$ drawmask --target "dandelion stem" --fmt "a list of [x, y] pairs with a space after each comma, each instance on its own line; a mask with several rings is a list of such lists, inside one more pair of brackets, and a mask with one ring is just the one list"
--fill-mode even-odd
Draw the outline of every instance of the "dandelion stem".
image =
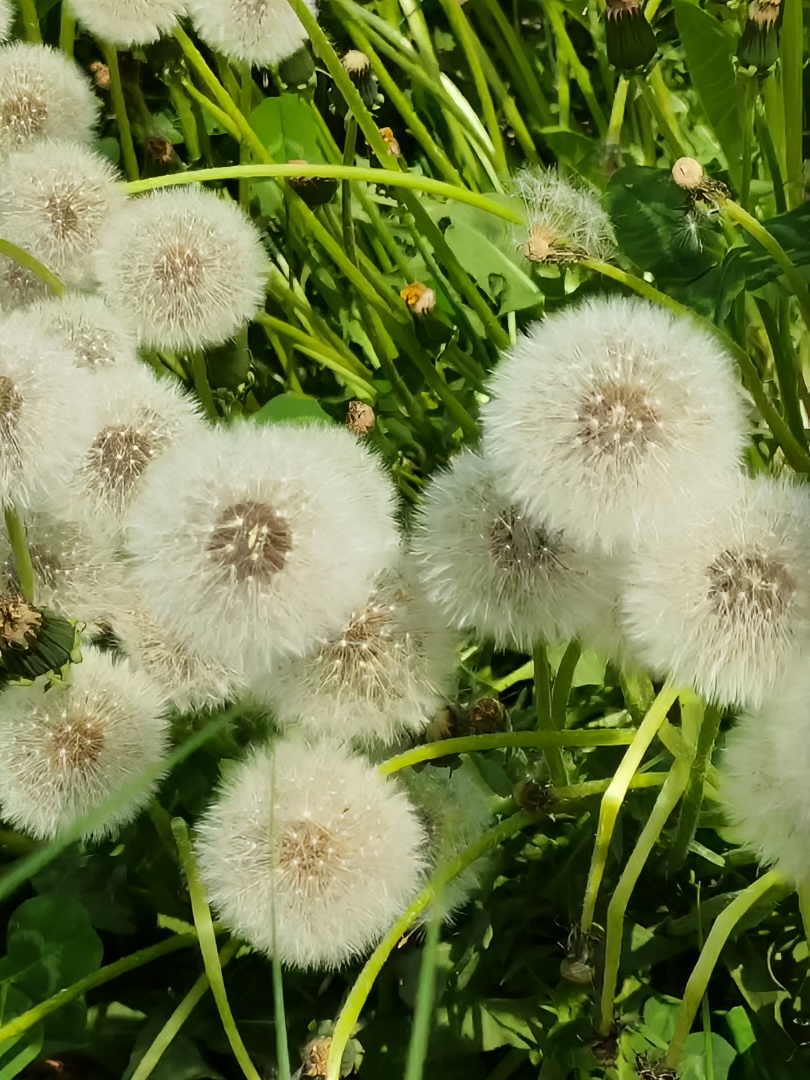
[[612, 105], [608, 129], [605, 141], [608, 148], [619, 147], [621, 142], [621, 133], [624, 119], [629, 87], [629, 79], [625, 76], [620, 76], [616, 88]]
[[131, 183], [139, 180], [139, 169], [122, 85], [117, 51], [115, 47], [105, 42], [102, 47], [106, 63], [108, 67], [110, 76], [110, 90], [119, 131], [119, 136], [126, 176]]
[[0, 239], [0, 254], [16, 262], [30, 271], [38, 278], [46, 284], [55, 295], [60, 296], [66, 292], [65, 287], [59, 278], [42, 263], [28, 252], [8, 240]]
[[783, 26], [781, 36], [781, 64], [780, 69], [784, 115], [787, 200], [791, 208], [801, 204], [803, 195], [803, 75], [804, 59], [803, 54], [804, 36], [802, 0], [784, 0]]
[[603, 877], [614, 827], [630, 781], [640, 765], [657, 732], [678, 695], [678, 691], [669, 680], [662, 688], [637, 730], [631, 743], [610, 783], [601, 803], [596, 837], [585, 894], [581, 924], [582, 933], [590, 933], [593, 922], [598, 891]]
[[337, 374], [360, 396], [373, 401], [377, 395], [371, 381], [374, 375], [352, 356], [351, 366], [348, 357], [344, 358], [325, 342], [306, 332], [266, 313], [259, 313], [254, 320], [265, 327], [267, 331], [289, 339], [303, 353]]
[[688, 980], [674, 1034], [669, 1046], [664, 1063], [667, 1067], [678, 1068], [685, 1042], [706, 990], [710, 978], [729, 936], [742, 917], [770, 891], [780, 889], [779, 894], [770, 902], [772, 907], [789, 892], [787, 883], [781, 875], [772, 870], [758, 879], [737, 895], [713, 923], [697, 962]]
[[[145, 1080], [152, 1075], [167, 1050], [208, 990], [210, 985], [207, 975], [203, 973], [178, 1005], [141, 1058], [136, 1069], [131, 1075], [130, 1080]], [[231, 940], [219, 952], [219, 964], [224, 968], [236, 954], [239, 948], [239, 942]]]
[[[356, 264], [357, 259], [353, 213], [351, 184], [350, 180], [344, 180], [341, 185], [341, 216], [343, 240], [348, 257]], [[346, 122], [346, 129], [343, 153], [343, 164], [348, 166], [354, 164], [356, 151], [357, 127], [357, 121], [353, 115], [348, 115]]]
[[209, 381], [205, 356], [202, 351], [198, 350], [191, 354], [190, 358], [194, 387], [207, 417], [213, 422], [217, 421], [219, 417], [213, 393]]
[[[551, 703], [551, 690], [550, 671], [546, 646], [543, 642], [538, 642], [533, 651], [535, 707], [538, 731], [552, 732], [554, 728]], [[545, 748], [544, 754], [552, 782], [555, 786], [563, 786], [567, 784], [567, 775], [560, 747], [551, 745]]]
[[668, 863], [669, 873], [673, 874], [683, 866], [695, 833], [703, 800], [706, 775], [722, 719], [722, 710], [714, 705], [707, 705], [704, 711], [689, 779], [682, 806], [677, 831], [670, 851]]
[[433, 876], [420, 894], [394, 924], [365, 964], [349, 994], [337, 1019], [332, 1039], [327, 1066], [326, 1080], [339, 1080], [344, 1051], [376, 979], [389, 956], [405, 934], [413, 927], [421, 914], [463, 870], [524, 828], [539, 820], [541, 814], [520, 811], [489, 830]]
[[412, 1031], [408, 1049], [404, 1080], [422, 1080], [429, 1042], [436, 986], [436, 965], [443, 921], [441, 910], [438, 903], [433, 908], [427, 927], [426, 938], [422, 955]]
[[279, 1080], [290, 1080], [291, 1074], [288, 1043], [281, 962], [276, 951], [271, 958], [272, 972], [275, 1032], [276, 1036], [276, 1052]]
[[60, 27], [59, 48], [68, 56], [72, 58], [74, 54], [74, 48], [76, 33], [76, 20], [71, 10], [68, 0], [62, 0], [60, 18]]
[[43, 40], [41, 32], [35, 0], [19, 0], [19, 5], [23, 23], [26, 39], [30, 42], [36, 44], [42, 44]]
[[193, 916], [206, 973], [229, 1045], [247, 1080], [261, 1080], [253, 1064], [238, 1032], [228, 999], [216, 944], [216, 937], [211, 915], [190, 842], [187, 824], [183, 818], [175, 818], [171, 824], [181, 862], [185, 872]]
[[22, 521], [14, 508], [8, 506], [4, 512], [6, 528], [12, 551], [18, 580], [23, 597], [29, 604], [34, 604], [36, 596], [36, 576], [27, 541], [26, 531]]
[[572, 682], [581, 654], [581, 643], [575, 638], [569, 644], [559, 664], [554, 681], [551, 703], [552, 727], [557, 730], [564, 730], [566, 723], [567, 709]]

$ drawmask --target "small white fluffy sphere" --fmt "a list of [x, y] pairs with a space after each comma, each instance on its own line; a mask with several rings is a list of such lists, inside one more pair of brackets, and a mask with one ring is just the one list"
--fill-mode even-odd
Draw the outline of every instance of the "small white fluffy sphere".
[[[286, 0], [188, 0], [188, 10], [199, 37], [212, 48], [230, 58], [261, 67], [275, 67], [298, 50], [308, 38], [300, 21]], [[308, 7], [316, 13], [315, 0], [307, 0]]]
[[678, 684], [694, 686], [704, 698], [724, 704], [756, 707], [810, 639], [810, 492], [787, 482], [764, 476], [755, 479], [739, 478], [732, 503], [705, 520], [682, 519], [653, 545], [640, 551], [628, 570], [624, 603], [626, 629], [641, 661], [658, 673], [670, 673]]
[[524, 203], [526, 226], [521, 238], [524, 254], [530, 261], [555, 264], [573, 263], [584, 257], [605, 262], [615, 254], [616, 244], [611, 220], [600, 204], [598, 193], [593, 189], [574, 185], [570, 180], [561, 178], [555, 170], [523, 169], [515, 176], [514, 190]]
[[284, 740], [259, 750], [226, 773], [221, 791], [199, 825], [196, 848], [200, 871], [211, 904], [228, 928], [264, 953], [277, 955], [283, 964], [297, 968], [336, 968], [371, 949], [415, 897], [421, 882], [425, 834], [406, 796], [367, 763], [330, 744], [307, 745], [303, 740]]
[[128, 524], [133, 580], [150, 611], [186, 641], [254, 680], [263, 677], [273, 660], [310, 651], [319, 639], [338, 631], [352, 613], [364, 603], [378, 574], [396, 557], [397, 537], [392, 515], [392, 487], [377, 460], [346, 430], [319, 425], [300, 427], [260, 427], [246, 422], [233, 428], [208, 431], [165, 455], [150, 471], [141, 495], [132, 506]]
[[57, 492], [64, 486], [96, 421], [96, 401], [90, 376], [72, 368], [70, 353], [22, 313], [14, 313], [0, 321], [0, 503], [25, 509]]
[[407, 567], [384, 572], [364, 606], [355, 611], [338, 635], [320, 642], [313, 654], [279, 663], [255, 689], [258, 696], [271, 707], [281, 723], [298, 722], [306, 733], [366, 744], [390, 743], [404, 734], [423, 733], [433, 715], [451, 691], [458, 662], [456, 638], [446, 627], [441, 614], [426, 598]]
[[607, 557], [578, 553], [560, 530], [531, 524], [503, 492], [487, 460], [471, 451], [463, 451], [448, 469], [434, 476], [427, 487], [412, 545], [427, 592], [453, 626], [501, 646], [530, 650], [538, 640], [557, 644], [578, 635], [584, 636], [594, 620], [606, 621], [618, 591], [617, 578]]
[[144, 482], [150, 465], [171, 448], [182, 441], [194, 440], [197, 434], [207, 431], [196, 402], [172, 380], [156, 378], [147, 368], [113, 369], [94, 375], [88, 375], [97, 403], [97, 422], [84, 445], [82, 457], [74, 469], [63, 500], [70, 500], [64, 509], [64, 517], [76, 518], [99, 530], [112, 533], [118, 529], [129, 506]]
[[0, 154], [4, 154], [34, 140], [53, 139], [87, 143], [93, 138], [100, 105], [87, 79], [76, 64], [63, 53], [48, 46], [16, 42], [0, 48]]
[[754, 853], [761, 864], [773, 866], [800, 887], [810, 885], [810, 805], [807, 798], [807, 779], [810, 769], [810, 669], [803, 663], [794, 666], [756, 712], [744, 716], [729, 733], [721, 761], [721, 796], [727, 807], [727, 817], [735, 828], [736, 839]]
[[116, 170], [105, 158], [76, 143], [43, 141], [8, 154], [0, 171], [0, 231], [4, 237], [29, 252], [70, 286], [87, 287], [93, 283], [92, 267], [99, 241], [100, 232], [110, 215], [124, 207], [126, 198]]
[[76, 366], [92, 373], [101, 373], [112, 367], [134, 369], [139, 366], [135, 336], [120, 316], [112, 312], [100, 296], [77, 293], [68, 293], [61, 297], [37, 304], [30, 317], [43, 325], [69, 347]]
[[[20, 830], [39, 839], [52, 839], [149, 768], [160, 763], [168, 749], [168, 730], [162, 696], [156, 687], [143, 675], [93, 649], [85, 649], [83, 661], [71, 668], [71, 681], [47, 687], [44, 679], [32, 685], [6, 688], [0, 696], [0, 806], [4, 819]], [[154, 792], [155, 783], [145, 786], [138, 796], [115, 808], [105, 822], [86, 833], [86, 839], [98, 839], [114, 834], [137, 816]]]
[[140, 342], [148, 347], [184, 350], [194, 350], [225, 343], [263, 306], [269, 263], [256, 227], [237, 205], [201, 189], [163, 190], [129, 202], [121, 212], [110, 218], [103, 232], [97, 258], [97, 272], [106, 301], [113, 310], [121, 313], [137, 332]]
[[185, 11], [185, 0], [70, 0], [72, 10], [80, 24], [90, 33], [102, 40], [123, 47], [147, 44], [158, 40], [163, 34], [171, 31]]
[[732, 360], [710, 335], [691, 322], [639, 299], [611, 298], [590, 300], [544, 319], [523, 336], [503, 359], [492, 382], [492, 399], [484, 408], [485, 449], [494, 468], [502, 475], [504, 488], [531, 521], [564, 530], [573, 544], [610, 551], [664, 534], [681, 513], [720, 502], [739, 466], [745, 433], [745, 418]]

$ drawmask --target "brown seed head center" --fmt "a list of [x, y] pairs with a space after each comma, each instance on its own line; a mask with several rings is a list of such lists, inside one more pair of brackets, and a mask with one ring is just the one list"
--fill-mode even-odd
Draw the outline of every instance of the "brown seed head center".
[[89, 773], [98, 761], [105, 746], [105, 736], [102, 726], [96, 718], [83, 716], [68, 716], [63, 722], [49, 732], [47, 743], [47, 753], [53, 765], [65, 772], [76, 773]]
[[543, 530], [531, 526], [516, 508], [510, 507], [498, 516], [490, 525], [489, 544], [491, 556], [498, 568], [504, 571], [511, 571], [523, 567], [530, 569], [539, 568], [551, 569], [559, 560], [559, 544], [552, 535]]
[[90, 467], [100, 481], [104, 491], [126, 496], [143, 473], [155, 454], [155, 441], [149, 433], [140, 428], [132, 426], [110, 426], [103, 429], [96, 438], [90, 452]]
[[333, 890], [344, 863], [345, 852], [339, 838], [330, 830], [322, 825], [309, 820], [301, 820], [286, 824], [276, 843], [276, 856], [279, 870], [294, 891], [305, 898], [315, 898]]
[[186, 294], [200, 287], [205, 277], [206, 263], [200, 251], [183, 241], [177, 241], [166, 245], [162, 248], [155, 267], [156, 275], [162, 284], [171, 292], [177, 294]]
[[709, 587], [707, 594], [717, 615], [741, 621], [756, 620], [772, 621], [783, 617], [789, 609], [796, 590], [795, 579], [785, 563], [777, 557], [756, 551], [740, 551], [726, 550], [719, 555], [708, 569]]
[[340, 638], [334, 640], [323, 646], [318, 654], [325, 690], [331, 686], [339, 690], [344, 685], [355, 686], [362, 684], [370, 700], [384, 701], [396, 688], [390, 686], [386, 661], [392, 649], [398, 647], [392, 640], [394, 606], [369, 604], [366, 608], [352, 617]]
[[244, 501], [229, 506], [221, 515], [210, 536], [208, 547], [209, 556], [224, 567], [230, 569], [237, 581], [255, 580], [266, 583], [282, 569], [293, 546], [291, 529], [286, 519], [267, 504], [251, 501]]
[[81, 217], [77, 203], [77, 193], [69, 190], [54, 190], [49, 193], [44, 201], [44, 208], [49, 221], [52, 233], [60, 241], [65, 242], [80, 232]]
[[8, 439], [13, 433], [20, 415], [23, 401], [16, 384], [10, 377], [0, 374], [0, 437]]
[[76, 357], [81, 365], [92, 370], [115, 363], [116, 358], [110, 335], [99, 329], [90, 325], [76, 324], [66, 320], [59, 320], [60, 328], [67, 338]]
[[578, 433], [581, 443], [598, 456], [618, 457], [643, 452], [649, 444], [660, 440], [659, 416], [644, 387], [621, 381], [608, 380], [595, 386], [581, 401], [577, 410]]
[[47, 121], [48, 109], [46, 102], [42, 96], [29, 90], [21, 90], [5, 99], [0, 106], [0, 117], [3, 127], [10, 130], [18, 141], [22, 141], [40, 133]]

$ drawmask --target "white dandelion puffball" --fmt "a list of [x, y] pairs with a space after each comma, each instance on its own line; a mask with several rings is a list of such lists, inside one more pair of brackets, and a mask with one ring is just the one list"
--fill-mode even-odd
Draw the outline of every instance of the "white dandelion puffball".
[[67, 283], [78, 288], [93, 284], [92, 264], [98, 246], [101, 229], [110, 216], [125, 205], [126, 198], [116, 170], [106, 159], [79, 144], [63, 142], [42, 141], [7, 155], [0, 173], [0, 231], [4, 237], [27, 250]]
[[94, 137], [100, 104], [87, 79], [76, 64], [63, 53], [47, 46], [18, 42], [0, 47], [0, 155], [18, 148], [31, 141], [43, 138], [88, 143]]
[[97, 422], [85, 443], [83, 456], [75, 467], [66, 496], [73, 506], [65, 508], [64, 517], [76, 517], [101, 530], [112, 531], [118, 529], [128, 508], [144, 481], [149, 466], [170, 448], [184, 440], [192, 440], [206, 429], [196, 402], [172, 380], [156, 378], [147, 368], [113, 369], [95, 375], [88, 375], [98, 403]]
[[[494, 799], [474, 766], [468, 762], [452, 771], [442, 767], [430, 766], [420, 771], [402, 770], [403, 783], [427, 834], [428, 871], [431, 875], [445, 868], [466, 848], [480, 838], [492, 822]], [[486, 863], [478, 859], [451, 881], [440, 898], [441, 909], [448, 915], [464, 905], [478, 889]]]
[[127, 47], [146, 44], [156, 41], [164, 34], [172, 30], [185, 10], [185, 0], [70, 0], [72, 9], [78, 21], [87, 31], [103, 41], [119, 46]]
[[641, 535], [650, 542], [686, 509], [716, 504], [736, 474], [744, 442], [745, 418], [732, 361], [712, 337], [693, 323], [638, 299], [610, 298], [591, 300], [548, 317], [520, 339], [501, 362], [492, 383], [492, 399], [484, 407], [485, 449], [507, 492], [533, 522], [562, 529], [574, 544], [608, 551], [637, 544]]
[[339, 633], [319, 643], [311, 654], [274, 665], [271, 672], [256, 688], [259, 697], [271, 706], [280, 723], [299, 722], [305, 732], [364, 743], [390, 743], [403, 734], [421, 734], [451, 690], [458, 661], [456, 636], [445, 627], [441, 614], [427, 599], [407, 568], [384, 572], [365, 604], [355, 611]]
[[0, 255], [0, 312], [7, 314], [15, 310], [23, 310], [53, 295], [50, 286], [38, 276], [15, 260], [4, 255]]
[[[71, 667], [71, 681], [46, 687], [44, 679], [32, 685], [6, 688], [0, 696], [0, 806], [4, 819], [27, 834], [40, 839], [51, 839], [99, 806], [149, 768], [159, 764], [168, 750], [168, 726], [163, 714], [164, 704], [159, 690], [143, 675], [93, 649], [85, 648], [82, 662]], [[148, 783], [138, 795], [113, 809], [108, 818], [90, 830], [84, 838], [94, 840], [115, 834], [149, 802], [156, 784]]]
[[169, 453], [153, 466], [127, 520], [133, 582], [151, 612], [187, 642], [254, 680], [263, 677], [273, 660], [310, 651], [320, 638], [338, 631], [354, 610], [364, 603], [378, 574], [396, 557], [397, 539], [392, 513], [393, 489], [377, 461], [346, 430], [318, 425], [299, 427], [258, 427], [245, 422], [232, 428], [207, 431]]
[[220, 792], [199, 825], [196, 847], [201, 877], [213, 907], [228, 928], [265, 954], [276, 955], [284, 965], [297, 968], [336, 968], [371, 949], [414, 898], [421, 884], [425, 834], [406, 796], [366, 762], [329, 743], [309, 745], [301, 739], [280, 741], [259, 750], [227, 773]]
[[596, 618], [607, 619], [604, 609], [614, 603], [618, 587], [607, 557], [577, 552], [560, 530], [531, 524], [502, 491], [486, 459], [471, 451], [464, 451], [454, 460], [450, 468], [434, 476], [427, 487], [412, 545], [426, 590], [451, 624], [462, 631], [469, 631], [500, 646], [530, 650], [538, 639], [555, 644], [583, 634]]
[[679, 684], [694, 686], [708, 701], [756, 707], [804, 645], [810, 631], [810, 493], [787, 482], [760, 475], [757, 479], [740, 478], [735, 486], [737, 495], [729, 508], [721, 507], [711, 517], [697, 522], [679, 518], [678, 526], [638, 553], [628, 572], [624, 603], [626, 629], [642, 662], [657, 672], [670, 673]]
[[[188, 0], [188, 10], [199, 37], [210, 47], [230, 58], [260, 67], [275, 67], [298, 50], [307, 39], [306, 31], [286, 0]], [[315, 0], [307, 0], [307, 5], [314, 14], [317, 9]]]
[[136, 368], [139, 364], [135, 335], [118, 314], [113, 313], [100, 296], [77, 293], [68, 293], [61, 297], [37, 304], [30, 317], [40, 321], [50, 332], [59, 337], [70, 349], [76, 366], [93, 373], [115, 368]]
[[0, 321], [0, 503], [24, 509], [58, 491], [66, 482], [96, 421], [96, 401], [89, 376], [73, 368], [68, 351], [22, 313], [13, 313]]
[[0, 43], [6, 42], [11, 35], [15, 15], [15, 11], [12, 0], [0, 0]]
[[97, 270], [103, 294], [111, 309], [121, 313], [137, 332], [141, 343], [148, 347], [191, 350], [222, 344], [234, 335], [263, 306], [269, 263], [256, 228], [239, 207], [210, 192], [197, 189], [162, 190], [130, 202], [107, 222], [97, 257]]
[[799, 887], [810, 884], [810, 806], [807, 799], [807, 778], [810, 766], [810, 670], [806, 664], [796, 664], [755, 713], [745, 715], [729, 733], [720, 766], [722, 780], [721, 793], [729, 820], [735, 828], [736, 839], [753, 852], [762, 865], [772, 865]]
[[584, 258], [607, 262], [616, 253], [616, 242], [610, 218], [601, 206], [598, 193], [593, 189], [574, 185], [570, 180], [561, 178], [554, 169], [524, 169], [518, 172], [514, 180], [514, 192], [523, 200], [526, 225], [521, 237], [524, 256], [531, 261], [556, 264], [572, 263]]

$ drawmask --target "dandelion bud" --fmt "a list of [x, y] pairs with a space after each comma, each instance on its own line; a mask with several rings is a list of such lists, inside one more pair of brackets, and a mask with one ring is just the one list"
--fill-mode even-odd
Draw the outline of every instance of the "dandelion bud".
[[533, 262], [563, 265], [576, 262], [584, 258], [605, 262], [614, 256], [616, 248], [612, 225], [608, 216], [601, 207], [597, 193], [591, 189], [577, 186], [559, 177], [554, 170], [524, 169], [518, 173], [514, 181], [514, 192], [523, 201], [526, 224], [525, 232], [521, 233], [524, 257]]
[[109, 90], [111, 82], [109, 67], [101, 61], [95, 61], [89, 65], [89, 71], [93, 74], [95, 83], [98, 88], [105, 91]]
[[379, 128], [379, 132], [386, 146], [389, 155], [396, 157], [401, 156], [401, 150], [400, 145], [393, 131], [389, 126]]
[[185, 0], [70, 0], [74, 14], [81, 25], [98, 39], [123, 47], [147, 44], [158, 40], [162, 35], [171, 31], [185, 10]]
[[524, 511], [529, 524], [563, 531], [571, 544], [610, 551], [669, 532], [673, 515], [728, 501], [727, 491], [736, 475], [745, 438], [745, 414], [732, 360], [715, 339], [692, 322], [637, 299], [594, 299], [555, 314], [534, 325], [503, 359], [492, 382], [492, 398], [484, 408], [485, 447], [509, 497]]
[[0, 48], [0, 153], [6, 153], [28, 142], [42, 138], [87, 143], [92, 139], [97, 119], [99, 104], [88, 83], [76, 64], [62, 53], [47, 46], [22, 43], [14, 43]]
[[[329, 203], [337, 192], [338, 180], [314, 176], [302, 176], [300, 177], [289, 177], [288, 182], [293, 189], [309, 207], [314, 208]], [[302, 159], [291, 159], [289, 164], [306, 165], [306, 161]]]
[[423, 315], [430, 314], [435, 310], [437, 301], [435, 291], [429, 288], [420, 282], [413, 282], [402, 289], [400, 295], [405, 301], [409, 308], [417, 315]]
[[[199, 36], [208, 46], [230, 58], [259, 67], [275, 67], [295, 53], [307, 41], [307, 35], [300, 21], [286, 0], [187, 0], [186, 6]], [[316, 11], [315, 0], [306, 0], [314, 15]]]
[[[0, 726], [0, 804], [5, 819], [26, 833], [40, 839], [53, 838], [123, 788], [146, 769], [161, 762], [167, 749], [168, 735], [161, 695], [146, 677], [92, 649], [86, 649], [82, 661], [71, 668], [71, 681], [47, 686], [42, 680], [31, 686], [7, 688], [2, 695], [3, 722]], [[156, 784], [150, 783], [135, 797], [112, 810], [108, 819], [88, 832], [86, 839], [99, 839], [117, 833], [150, 800]]]
[[376, 423], [376, 416], [371, 406], [359, 400], [354, 400], [349, 403], [346, 421], [347, 428], [354, 434], [360, 436], [365, 436], [373, 429]]
[[392, 489], [374, 458], [346, 430], [318, 425], [296, 428], [257, 427], [246, 424], [227, 430], [204, 431], [155, 462], [128, 520], [134, 580], [153, 616], [203, 652], [218, 656], [221, 662], [256, 679], [266, 674], [271, 661], [286, 655], [303, 655], [338, 630], [365, 601], [376, 577], [395, 555], [397, 539], [391, 515]]
[[737, 57], [741, 64], [757, 68], [760, 71], [765, 71], [776, 63], [779, 55], [782, 14], [782, 0], [753, 0], [748, 9], [748, 15], [743, 32], [738, 44]]
[[371, 949], [415, 896], [421, 882], [423, 831], [405, 795], [367, 763], [330, 744], [309, 745], [298, 739], [281, 741], [259, 750], [228, 772], [218, 796], [200, 823], [196, 847], [201, 876], [211, 903], [227, 927], [263, 953], [277, 956], [283, 964], [300, 968], [335, 968]]
[[560, 531], [529, 523], [520, 510], [503, 495], [487, 461], [468, 450], [457, 457], [450, 469], [434, 477], [428, 486], [412, 546], [427, 593], [453, 626], [493, 641], [499, 646], [530, 650], [538, 638], [555, 643], [565, 641], [583, 631], [603, 606], [612, 602], [616, 587], [606, 559], [577, 552]]
[[115, 170], [105, 159], [80, 145], [43, 141], [7, 156], [0, 174], [0, 228], [6, 238], [29, 251], [65, 281], [77, 287], [92, 284], [92, 263], [101, 231], [111, 214], [123, 207], [125, 198]]
[[358, 50], [350, 50], [342, 57], [342, 63], [344, 68], [357, 88], [364, 102], [368, 108], [372, 108], [377, 101], [377, 82], [372, 70], [370, 59], [366, 54]]
[[313, 654], [278, 664], [257, 689], [281, 723], [300, 722], [304, 733], [369, 744], [393, 742], [398, 735], [424, 732], [431, 716], [451, 690], [458, 661], [455, 636], [446, 630], [439, 615], [406, 571], [385, 573], [364, 605], [354, 612], [339, 633], [321, 643]]
[[39, 321], [70, 350], [75, 366], [91, 373], [101, 373], [110, 369], [135, 369], [139, 364], [134, 335], [119, 316], [114, 314], [100, 297], [69, 292], [65, 296], [38, 304], [31, 314], [32, 318]]
[[105, 301], [134, 327], [141, 342], [149, 347], [192, 350], [225, 342], [257, 312], [264, 301], [268, 262], [257, 231], [242, 210], [209, 191], [183, 189], [179, 191], [160, 191], [133, 201], [110, 218], [102, 234], [96, 265]]
[[165, 165], [170, 165], [176, 163], [179, 159], [173, 145], [167, 138], [157, 135], [152, 135], [147, 140], [145, 148], [147, 154], [150, 159], [158, 164]]
[[470, 734], [493, 734], [505, 731], [508, 725], [508, 714], [506, 709], [497, 698], [489, 697], [484, 697], [473, 703], [465, 714], [463, 721]]
[[620, 72], [633, 72], [645, 66], [654, 56], [657, 48], [654, 33], [644, 14], [644, 0], [607, 0], [606, 13], [606, 44], [608, 60]]
[[72, 660], [76, 641], [75, 623], [54, 612], [32, 607], [14, 591], [0, 595], [0, 678], [32, 681], [39, 677], [61, 669]]

